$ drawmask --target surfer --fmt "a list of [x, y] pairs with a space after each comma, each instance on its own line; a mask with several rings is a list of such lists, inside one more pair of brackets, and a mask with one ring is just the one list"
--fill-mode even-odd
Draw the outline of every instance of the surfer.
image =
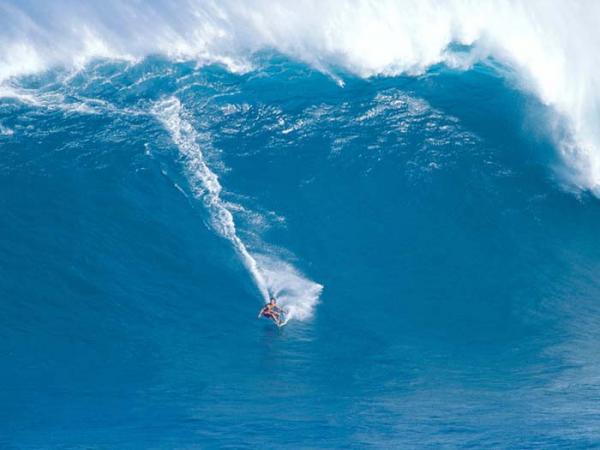
[[259, 313], [258, 317], [266, 317], [273, 320], [277, 325], [281, 325], [281, 317], [283, 310], [276, 305], [276, 299], [272, 296], [269, 303], [264, 306]]

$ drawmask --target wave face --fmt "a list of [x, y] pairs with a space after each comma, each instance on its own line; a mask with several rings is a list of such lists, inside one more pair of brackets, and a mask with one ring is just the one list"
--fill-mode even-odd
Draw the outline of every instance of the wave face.
[[[0, 2], [0, 90], [0, 387], [0, 448], [80, 448], [458, 448], [587, 448], [599, 446], [600, 242], [597, 238], [600, 205], [593, 193], [569, 188], [594, 189], [594, 145], [582, 145], [591, 115], [596, 90], [582, 47], [595, 41], [590, 21], [596, 6], [581, 2], [552, 10], [537, 2], [351, 3], [235, 4], [229, 2], [145, 3], [26, 2]], [[283, 329], [255, 317], [264, 300], [273, 293], [290, 312]], [[571, 85], [562, 77], [572, 73], [583, 83]]]
[[551, 127], [567, 170], [562, 170], [565, 179], [576, 188], [600, 192], [600, 137], [596, 125], [600, 117], [600, 78], [598, 74], [600, 35], [597, 25], [600, 3], [589, 1], [492, 1], [474, 2], [469, 0], [437, 1], [341, 1], [323, 2], [307, 0], [273, 6], [271, 1], [187, 1], [177, 2], [150, 1], [141, 5], [135, 1], [77, 2], [8, 1], [0, 5], [0, 80], [57, 66], [82, 67], [86, 62], [100, 57], [134, 60], [150, 55], [159, 54], [178, 59], [194, 60], [201, 64], [219, 62], [236, 71], [249, 70], [255, 61], [254, 54], [266, 50], [273, 50], [305, 62], [341, 80], [337, 74], [341, 69], [360, 76], [418, 74], [439, 63], [466, 69], [479, 61], [494, 61], [503, 65], [518, 86], [534, 94], [557, 113], [558, 119], [537, 127]]

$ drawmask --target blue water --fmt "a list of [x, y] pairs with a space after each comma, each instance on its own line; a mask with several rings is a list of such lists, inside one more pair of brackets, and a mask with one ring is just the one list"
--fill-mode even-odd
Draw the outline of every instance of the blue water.
[[[586, 448], [600, 446], [600, 240], [600, 203], [594, 196], [566, 188], [555, 170], [561, 163], [546, 125], [552, 113], [535, 99], [514, 88], [492, 65], [477, 65], [464, 73], [436, 65], [420, 76], [360, 79], [341, 72], [343, 87], [333, 78], [278, 55], [265, 55], [252, 71], [236, 75], [219, 66], [198, 67], [154, 57], [134, 64], [97, 60], [75, 74], [58, 68], [12, 82], [17, 94], [0, 100], [0, 447], [9, 449], [338, 448]], [[264, 284], [307, 308], [281, 329], [255, 317], [263, 302], [261, 291], [235, 243], [220, 231], [213, 202], [232, 213], [236, 235], [264, 271], [263, 258], [286, 265]], [[164, 117], [189, 125], [195, 156], [184, 153]], [[223, 189], [213, 198], [196, 172], [198, 152]], [[287, 285], [291, 271], [319, 292], [315, 305]]]

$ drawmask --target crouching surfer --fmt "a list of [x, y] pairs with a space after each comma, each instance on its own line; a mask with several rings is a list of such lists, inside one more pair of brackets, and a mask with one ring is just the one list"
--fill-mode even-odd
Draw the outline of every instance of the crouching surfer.
[[270, 319], [274, 321], [278, 326], [282, 326], [282, 316], [285, 312], [277, 306], [275, 297], [271, 297], [269, 303], [264, 306], [260, 311], [258, 317], [265, 317]]

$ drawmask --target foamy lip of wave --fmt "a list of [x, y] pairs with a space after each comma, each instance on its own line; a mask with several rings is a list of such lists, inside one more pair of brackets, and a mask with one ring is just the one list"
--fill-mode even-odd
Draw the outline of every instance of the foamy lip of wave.
[[[155, 0], [142, 3], [123, 0], [105, 0], [101, 7], [94, 1], [21, 2], [17, 0], [5, 0], [0, 6], [0, 80], [45, 69], [53, 65], [80, 66], [91, 59], [100, 57], [134, 59], [151, 54], [161, 54], [178, 59], [194, 59], [202, 63], [219, 62], [234, 70], [246, 70], [254, 52], [271, 49], [306, 62], [327, 73], [337, 66], [361, 76], [421, 73], [433, 64], [443, 62], [455, 67], [464, 67], [491, 56], [513, 68], [522, 87], [534, 93], [564, 118], [573, 135], [568, 145], [560, 145], [562, 156], [571, 168], [570, 179], [577, 186], [600, 191], [600, 136], [597, 127], [600, 111], [600, 28], [596, 25], [600, 12], [600, 2], [566, 2], [562, 0], [491, 0], [474, 2], [470, 0], [383, 0], [376, 2], [365, 0], [330, 1], [310, 0], [279, 3], [266, 0], [203, 2], [190, 0], [175, 2]], [[451, 50], [453, 42], [472, 47], [468, 56], [459, 56]]]

